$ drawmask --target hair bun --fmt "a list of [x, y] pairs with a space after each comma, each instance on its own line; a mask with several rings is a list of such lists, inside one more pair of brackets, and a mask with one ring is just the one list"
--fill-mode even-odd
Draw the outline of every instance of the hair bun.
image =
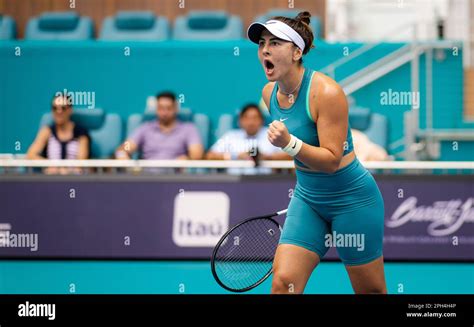
[[310, 20], [311, 14], [307, 11], [301, 11], [295, 18], [295, 20], [300, 21], [309, 25], [310, 24]]

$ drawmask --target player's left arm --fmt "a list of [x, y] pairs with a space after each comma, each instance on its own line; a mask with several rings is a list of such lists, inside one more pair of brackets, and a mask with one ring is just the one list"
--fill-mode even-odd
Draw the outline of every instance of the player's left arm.
[[318, 92], [310, 98], [310, 107], [318, 109], [312, 110], [313, 118], [316, 111], [317, 113], [317, 127], [319, 142], [319, 147], [309, 145], [304, 143], [296, 158], [311, 168], [331, 173], [337, 170], [342, 159], [347, 135], [348, 123], [348, 106], [345, 94], [341, 87], [336, 83], [331, 81], [320, 88]]

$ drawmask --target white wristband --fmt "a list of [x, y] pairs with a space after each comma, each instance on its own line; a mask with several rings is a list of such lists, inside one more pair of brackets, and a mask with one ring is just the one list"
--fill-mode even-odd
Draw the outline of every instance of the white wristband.
[[291, 138], [290, 141], [287, 146], [281, 149], [288, 154], [293, 157], [297, 155], [301, 149], [303, 142], [292, 134], [290, 134]]

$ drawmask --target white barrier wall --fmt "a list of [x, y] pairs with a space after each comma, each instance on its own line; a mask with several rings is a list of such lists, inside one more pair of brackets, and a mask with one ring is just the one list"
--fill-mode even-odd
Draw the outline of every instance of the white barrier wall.
[[460, 40], [466, 40], [469, 33], [469, 0], [329, 0], [327, 4], [327, 23], [328, 39], [333, 41], [352, 40], [368, 42], [375, 42], [384, 37], [389, 41], [408, 41], [412, 39], [413, 31], [406, 26], [416, 22], [417, 30], [417, 37], [421, 40], [431, 40], [437, 38], [437, 30], [436, 23], [438, 19], [443, 19], [445, 23], [445, 37]]

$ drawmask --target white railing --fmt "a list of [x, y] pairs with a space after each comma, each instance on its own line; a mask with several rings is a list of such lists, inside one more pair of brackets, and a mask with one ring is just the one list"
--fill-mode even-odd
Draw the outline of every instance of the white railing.
[[[452, 49], [459, 44], [455, 41], [443, 40], [425, 41], [421, 42], [418, 38], [418, 24], [413, 22], [399, 26], [396, 30], [411, 30], [412, 40], [407, 45], [403, 46], [339, 81], [346, 95], [350, 95], [405, 64], [410, 63], [410, 82], [412, 94], [420, 94], [420, 56], [426, 54], [424, 84], [426, 92], [425, 102], [425, 131], [421, 130], [420, 123], [421, 114], [419, 108], [412, 106], [411, 111], [405, 113], [404, 124], [404, 134], [403, 143], [404, 147], [403, 156], [406, 160], [410, 160], [431, 158], [435, 160], [440, 157], [440, 141], [447, 135], [455, 135], [460, 138], [471, 141], [473, 137], [472, 131], [465, 131], [454, 129], [439, 131], [433, 128], [433, 66], [434, 52], [446, 49]], [[368, 44], [354, 51], [347, 56], [340, 59], [319, 70], [335, 78], [336, 70], [342, 66], [365, 54], [388, 39], [392, 33], [390, 32], [382, 37], [381, 42]], [[417, 140], [416, 136], [422, 136], [422, 141]]]
[[[254, 161], [250, 160], [221, 161], [217, 160], [35, 160], [13, 159], [0, 159], [0, 168], [43, 167], [69, 167], [92, 168], [212, 168], [248, 168], [255, 167]], [[474, 161], [367, 161], [369, 162], [360, 161], [368, 169], [419, 169], [423, 170], [444, 169], [465, 169], [469, 170], [474, 169]], [[285, 160], [280, 161], [275, 160], [271, 161], [261, 161], [259, 166], [263, 167], [281, 169], [290, 169], [294, 168], [294, 162]]]
[[412, 45], [408, 44], [394, 51], [360, 70], [344, 79], [339, 82], [343, 88], [346, 95], [350, 95], [360, 89], [392, 71], [411, 61], [416, 55], [413, 51]]
[[397, 26], [383, 34], [378, 41], [374, 43], [368, 43], [353, 51], [347, 56], [341, 58], [335, 61], [321, 69], [319, 71], [328, 75], [334, 79], [336, 79], [335, 73], [338, 68], [355, 59], [363, 55], [378, 46], [385, 42], [389, 41], [393, 35], [400, 33], [400, 31], [409, 30], [412, 32], [413, 38], [411, 41], [415, 41], [417, 33], [416, 34], [417, 24], [414, 22], [408, 22]]

